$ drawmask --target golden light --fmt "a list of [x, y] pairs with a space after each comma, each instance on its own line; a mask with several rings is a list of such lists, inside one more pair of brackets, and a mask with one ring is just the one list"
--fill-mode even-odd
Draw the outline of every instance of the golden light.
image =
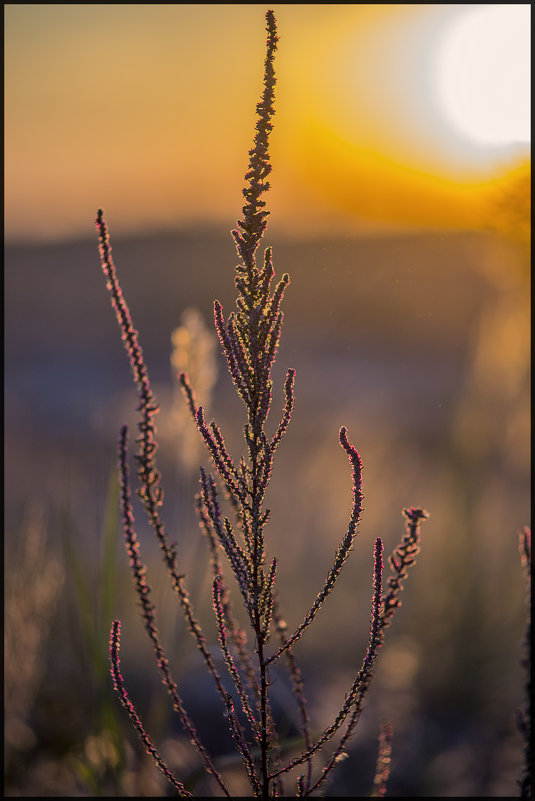
[[[5, 229], [9, 238], [47, 238], [84, 233], [95, 209], [104, 204], [117, 232], [204, 224], [225, 224], [241, 203], [241, 181], [252, 136], [264, 45], [263, 11], [256, 4], [12, 4], [6, 4], [5, 111]], [[270, 196], [271, 224], [292, 235], [405, 227], [482, 227], [485, 186], [529, 158], [529, 5], [401, 4], [289, 4], [274, 4], [281, 34], [277, 63], [276, 116], [272, 142], [273, 188]]]
[[452, 22], [439, 45], [436, 76], [439, 105], [445, 116], [460, 133], [476, 143], [486, 146], [530, 142], [530, 4], [490, 4], [478, 7], [468, 7]]

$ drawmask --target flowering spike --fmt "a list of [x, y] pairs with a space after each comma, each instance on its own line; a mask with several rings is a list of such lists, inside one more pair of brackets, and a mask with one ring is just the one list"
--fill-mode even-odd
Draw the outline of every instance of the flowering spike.
[[222, 595], [221, 580], [219, 576], [215, 576], [213, 584], [213, 601], [220, 644], [228, 670], [240, 699], [242, 706], [244, 712], [253, 732], [256, 741], [260, 740], [259, 725], [252, 711], [244, 686], [229, 649], [228, 644], [224, 612], [222, 602]]
[[[372, 672], [386, 629], [397, 606], [405, 577], [419, 550], [419, 525], [428, 514], [417, 508], [406, 509], [407, 532], [390, 560], [393, 575], [383, 596], [383, 541], [375, 540], [370, 635], [361, 666], [332, 723], [313, 741], [302, 676], [292, 647], [310, 626], [332, 590], [354, 544], [362, 511], [362, 463], [356, 448], [350, 443], [345, 426], [339, 430], [339, 440], [350, 461], [352, 472], [352, 503], [348, 526], [317, 596], [294, 633], [287, 637], [287, 626], [279, 612], [276, 586], [277, 558], [268, 563], [264, 532], [271, 514], [265, 504], [276, 451], [287, 430], [293, 412], [295, 371], [288, 369], [284, 386], [284, 407], [273, 436], [265, 433], [272, 400], [272, 367], [277, 354], [283, 321], [282, 302], [290, 280], [287, 273], [273, 286], [274, 271], [271, 246], [265, 249], [262, 267], [256, 264], [256, 252], [267, 225], [268, 212], [263, 195], [270, 187], [269, 142], [275, 85], [274, 60], [278, 39], [274, 13], [266, 13], [267, 37], [262, 96], [256, 107], [257, 120], [245, 178], [243, 214], [232, 234], [240, 261], [235, 268], [236, 307], [226, 319], [220, 301], [214, 301], [214, 324], [235, 388], [245, 407], [246, 417], [243, 427], [245, 453], [234, 461], [216, 421], [207, 422], [203, 406], [198, 404], [184, 364], [175, 364], [185, 402], [211, 457], [220, 484], [228, 493], [222, 499], [215, 476], [200, 467], [200, 489], [196, 499], [199, 522], [208, 543], [213, 579], [213, 606], [220, 649], [241, 708], [237, 710], [216, 668], [214, 657], [194, 612], [179, 565], [176, 545], [170, 541], [161, 517], [163, 494], [156, 462], [157, 441], [154, 418], [159, 408], [153, 396], [141, 347], [116, 275], [107, 228], [101, 210], [97, 216], [101, 262], [138, 393], [138, 493], [154, 533], [187, 624], [221, 699], [231, 735], [241, 756], [253, 796], [262, 798], [285, 797], [284, 778], [293, 767], [306, 766], [296, 782], [299, 797], [314, 795], [338, 763], [347, 756], [347, 744], [359, 720]], [[184, 727], [200, 755], [207, 773], [212, 775], [226, 797], [230, 794], [210, 759], [183, 704], [160, 641], [151, 593], [135, 532], [128, 466], [127, 429], [124, 425], [119, 442], [119, 462], [121, 511], [126, 545], [143, 620], [166, 688]], [[279, 741], [270, 701], [269, 665], [284, 654], [300, 719], [304, 753], [283, 764], [283, 743]], [[181, 795], [191, 796], [182, 783], [170, 772], [149, 739], [126, 692], [119, 665], [119, 621], [113, 623], [111, 637], [111, 666], [114, 685], [152, 759]], [[254, 640], [251, 646], [232, 608], [231, 596], [223, 569], [223, 561], [236, 580]], [[388, 730], [382, 730], [375, 795], [383, 795], [390, 743]], [[317, 778], [312, 777], [315, 756], [338, 731], [342, 737]], [[278, 635], [280, 646], [270, 657], [266, 654], [272, 628]]]
[[[272, 776], [280, 775], [311, 759], [336, 732], [342, 725], [353, 707], [353, 727], [360, 716], [363, 700], [372, 676], [372, 668], [381, 644], [381, 604], [383, 564], [382, 560], [383, 546], [381, 539], [377, 538], [374, 544], [374, 562], [372, 608], [370, 633], [368, 645], [362, 666], [335, 720], [322, 734], [311, 748], [299, 757], [292, 760], [282, 769]], [[309, 793], [316, 789], [325, 779], [327, 774], [335, 763], [343, 750], [344, 739], [333, 756], [316, 783], [309, 789]]]
[[117, 620], [113, 622], [110, 638], [110, 647], [111, 669], [114, 686], [120, 697], [122, 704], [126, 709], [147, 751], [151, 756], [157, 766], [176, 789], [180, 796], [185, 797], [194, 797], [186, 789], [182, 782], [175, 778], [175, 777], [164, 762], [150, 740], [137, 713], [133, 704], [128, 696], [120, 670], [119, 648], [120, 632], [120, 621]]
[[347, 559], [352, 548], [362, 508], [362, 466], [359, 454], [353, 446], [348, 442], [346, 427], [341, 427], [340, 432], [340, 442], [348, 454], [353, 468], [353, 486], [354, 502], [347, 532], [336, 553], [333, 566], [329, 572], [324, 584], [314, 603], [305, 617], [304, 621], [282, 647], [274, 654], [265, 661], [269, 664], [277, 659], [300, 638], [313, 621], [325, 600], [332, 590], [341, 570]]
[[401, 603], [399, 595], [403, 589], [403, 582], [407, 577], [407, 568], [413, 565], [420, 550], [420, 521], [427, 519], [429, 515], [424, 509], [418, 508], [403, 509], [403, 513], [407, 519], [406, 532], [401, 541], [389, 559], [393, 574], [388, 581], [388, 592], [384, 595], [381, 626], [384, 630], [390, 623], [392, 616]]

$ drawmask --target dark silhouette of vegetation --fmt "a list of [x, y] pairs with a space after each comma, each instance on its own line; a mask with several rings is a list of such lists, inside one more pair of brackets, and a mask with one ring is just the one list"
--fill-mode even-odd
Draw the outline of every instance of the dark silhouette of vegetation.
[[[299, 626], [290, 634], [280, 610], [277, 587], [277, 557], [268, 558], [265, 532], [271, 513], [264, 503], [277, 449], [289, 426], [294, 403], [295, 370], [288, 369], [284, 386], [285, 404], [272, 437], [265, 431], [272, 398], [271, 368], [277, 353], [283, 317], [281, 306], [290, 278], [285, 273], [272, 290], [274, 270], [269, 246], [259, 267], [255, 254], [266, 228], [268, 212], [262, 196], [269, 188], [269, 139], [275, 87], [274, 58], [278, 40], [274, 12], [268, 11], [264, 88], [257, 110], [256, 132], [245, 179], [243, 216], [233, 234], [240, 262], [236, 268], [237, 308], [226, 320], [219, 300], [214, 303], [215, 326], [234, 386], [245, 407], [247, 419], [244, 428], [245, 454], [234, 460], [215, 421], [207, 422], [186, 373], [179, 375], [185, 399], [218, 476], [200, 467], [199, 521], [209, 544], [213, 577], [213, 605], [221, 654], [234, 688], [229, 694], [193, 606], [180, 566], [176, 545], [170, 541], [161, 513], [163, 493], [156, 461], [157, 442], [154, 418], [158, 411], [138, 337], [113, 264], [107, 226], [101, 210], [97, 215], [101, 261], [139, 394], [139, 417], [136, 458], [139, 496], [158, 542], [171, 583], [208, 672], [220, 696], [220, 713], [225, 715], [254, 797], [268, 798], [285, 795], [284, 779], [293, 771], [297, 796], [308, 796], [319, 790], [345, 755], [345, 749], [358, 724], [372, 676], [374, 664], [395, 610], [399, 607], [403, 582], [420, 549], [420, 523], [428, 514], [420, 508], [405, 509], [406, 533], [390, 559], [391, 575], [383, 587], [383, 543], [378, 537], [374, 542], [370, 636], [362, 664], [334, 720], [319, 734], [312, 733], [302, 677], [295, 657], [294, 645], [307, 631], [332, 590], [354, 546], [362, 510], [362, 462], [343, 425], [338, 440], [348, 456], [352, 471], [353, 499], [348, 526], [323, 585]], [[156, 613], [136, 534], [130, 487], [127, 426], [122, 427], [119, 443], [121, 507], [125, 541], [145, 628], [152, 644], [161, 676], [174, 708], [216, 789], [231, 797], [225, 776], [204, 746], [171, 669], [157, 630]], [[277, 730], [270, 697], [270, 667], [285, 658], [299, 711], [300, 745], [286, 743]], [[148, 753], [181, 796], [191, 796], [193, 788], [173, 774], [150, 739], [129, 696], [120, 669], [120, 622], [115, 620], [110, 633], [111, 667], [114, 685]], [[386, 722], [381, 731], [373, 795], [385, 795], [389, 770], [392, 729]], [[235, 579], [253, 642], [249, 647], [246, 632], [235, 613], [224, 561]], [[286, 754], [292, 748], [301, 752], [289, 759]], [[326, 748], [338, 733], [337, 746]]]

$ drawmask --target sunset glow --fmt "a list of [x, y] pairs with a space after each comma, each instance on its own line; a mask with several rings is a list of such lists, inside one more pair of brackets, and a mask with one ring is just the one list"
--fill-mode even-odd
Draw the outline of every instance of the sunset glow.
[[476, 142], [485, 145], [494, 145], [530, 141], [530, 4], [494, 4], [468, 9], [453, 23], [444, 36], [437, 57], [437, 81], [439, 97], [446, 116], [460, 132]]
[[[262, 67], [263, 9], [255, 4], [138, 4], [122, 5], [8, 4], [5, 8], [5, 237], [41, 239], [87, 234], [96, 209], [104, 205], [118, 232], [167, 229], [193, 225], [232, 225], [241, 207], [240, 179], [246, 168], [243, 157], [252, 141], [257, 86]], [[486, 197], [494, 182], [529, 158], [529, 144], [490, 146], [467, 136], [452, 119], [452, 101], [446, 107], [437, 90], [437, 54], [444, 53], [446, 32], [454, 30], [465, 7], [457, 4], [283, 4], [273, 6], [280, 28], [270, 209], [273, 228], [294, 235], [331, 231], [363, 232], [407, 227], [469, 228], [485, 226]], [[524, 67], [517, 102], [525, 108], [528, 100]], [[519, 6], [496, 6], [512, 24]], [[510, 62], [501, 58], [504, 80]], [[512, 116], [502, 111], [501, 118], [513, 122]]]

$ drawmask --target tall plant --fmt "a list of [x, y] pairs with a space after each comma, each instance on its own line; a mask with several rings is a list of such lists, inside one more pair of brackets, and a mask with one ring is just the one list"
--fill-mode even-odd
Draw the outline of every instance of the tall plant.
[[[353, 547], [362, 510], [362, 461], [344, 426], [339, 431], [340, 444], [348, 456], [352, 471], [353, 501], [347, 529], [321, 588], [297, 629], [289, 633], [279, 607], [277, 584], [277, 558], [267, 559], [265, 534], [270, 515], [265, 499], [278, 446], [287, 430], [293, 409], [295, 370], [288, 369], [284, 386], [285, 403], [273, 436], [268, 435], [265, 428], [271, 405], [271, 370], [278, 348], [283, 316], [281, 305], [290, 278], [286, 273], [272, 289], [274, 273], [271, 248], [267, 248], [259, 266], [256, 254], [269, 214], [262, 196], [269, 188], [269, 139], [275, 87], [274, 59], [278, 40], [274, 13], [268, 10], [263, 96], [257, 106], [256, 132], [245, 179], [243, 216], [233, 234], [240, 262], [235, 271], [236, 309], [226, 319], [220, 302], [214, 301], [215, 326], [234, 386], [245, 407], [244, 455], [234, 460], [215, 421], [207, 422], [186, 373], [179, 375], [186, 402], [210, 456], [215, 473], [200, 467], [199, 519], [209, 544], [213, 577], [213, 605], [221, 654], [236, 692], [228, 693], [191, 602], [174, 544], [170, 542], [161, 514], [163, 494], [155, 458], [157, 447], [154, 418], [159, 409], [152, 392], [142, 351], [113, 263], [107, 225], [100, 210], [97, 217], [101, 262], [139, 394], [139, 431], [136, 454], [139, 495], [158, 542], [173, 587], [190, 630], [220, 697], [221, 706], [254, 795], [265, 799], [285, 794], [285, 781], [292, 772], [298, 796], [308, 796], [320, 789], [341, 757], [358, 722], [384, 634], [398, 605], [404, 579], [419, 550], [421, 520], [428, 516], [422, 508], [405, 509], [406, 533], [390, 559], [391, 577], [383, 584], [383, 543], [378, 537], [374, 544], [370, 635], [363, 662], [334, 720], [320, 734], [312, 734], [302, 678], [294, 652], [295, 643], [305, 634], [329, 595]], [[121, 509], [126, 545], [146, 632], [151, 640], [162, 679], [184, 728], [220, 792], [230, 797], [226, 779], [204, 746], [174, 678], [158, 632], [156, 616], [135, 530], [130, 488], [127, 426], [122, 427], [119, 442]], [[274, 721], [270, 698], [268, 669], [278, 661], [286, 662], [298, 707], [302, 751], [288, 760]], [[111, 671], [116, 689], [152, 759], [182, 797], [193, 795], [168, 767], [147, 734], [126, 689], [119, 661], [120, 621], [115, 620], [110, 633]], [[388, 775], [391, 729], [385, 724], [381, 735], [374, 795], [384, 795]], [[253, 640], [251, 648], [235, 613], [227, 576], [229, 570], [235, 578]], [[338, 734], [334, 748], [329, 743]]]

